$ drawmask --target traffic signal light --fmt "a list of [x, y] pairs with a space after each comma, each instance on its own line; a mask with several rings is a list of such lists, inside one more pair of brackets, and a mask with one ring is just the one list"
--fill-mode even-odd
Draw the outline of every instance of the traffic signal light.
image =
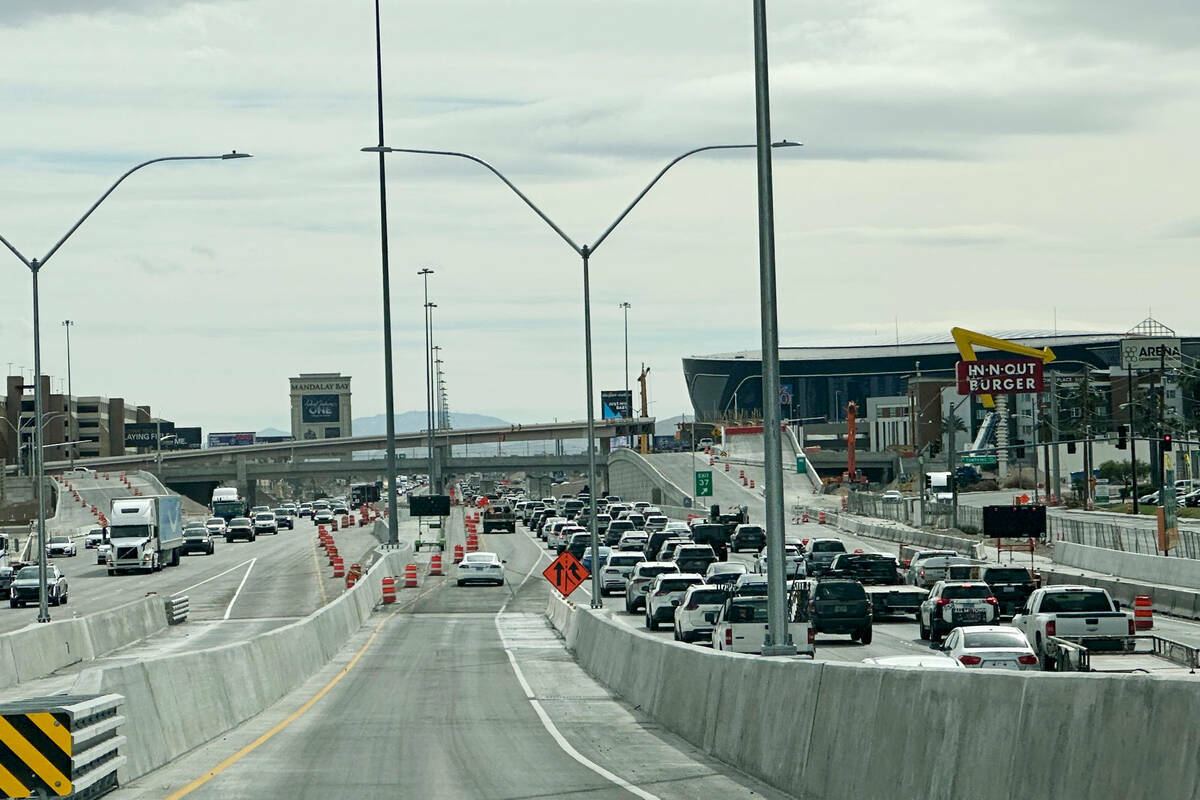
[[1170, 452], [1172, 449], [1172, 435], [1169, 433], [1164, 433], [1161, 443], [1161, 452]]
[[1067, 443], [1067, 454], [1075, 454], [1077, 451], [1077, 443], [1073, 441]]
[[1127, 439], [1128, 425], [1119, 425], [1117, 429], [1118, 435], [1116, 446], [1117, 449], [1127, 449]]
[[1019, 460], [1025, 458], [1025, 447], [1024, 449], [1025, 440], [1021, 439], [1018, 439], [1014, 441], [1015, 447], [1015, 458]]
[[926, 472], [925, 477], [925, 487], [928, 489], [932, 489], [932, 475]]

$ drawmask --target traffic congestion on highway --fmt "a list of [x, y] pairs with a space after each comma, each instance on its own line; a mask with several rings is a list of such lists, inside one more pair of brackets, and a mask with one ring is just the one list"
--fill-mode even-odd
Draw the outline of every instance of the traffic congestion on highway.
[[[210, 605], [223, 616], [291, 616], [308, 611], [338, 590], [298, 542], [266, 545], [262, 537], [285, 538], [292, 532], [348, 524], [354, 530], [351, 561], [368, 552], [377, 542], [370, 526], [359, 525], [360, 508], [351, 513], [350, 498], [373, 505], [379, 494], [360, 486], [356, 492], [304, 501], [282, 501], [269, 505], [250, 506], [232, 489], [218, 489], [206, 509], [170, 493], [149, 479], [80, 469], [63, 476], [64, 497], [47, 538], [47, 604], [53, 608], [82, 600], [83, 608], [112, 607], [150, 592], [195, 594], [192, 612], [204, 618]], [[0, 616], [0, 630], [12, 630], [35, 620], [40, 599], [40, 570], [37, 564], [36, 535], [6, 541], [7, 551], [0, 555], [0, 588], [12, 612]], [[266, 587], [289, 582], [288, 573], [306, 576], [264, 608], [234, 608], [237, 599]], [[90, 505], [105, 508], [97, 520], [88, 525]], [[403, 494], [416, 489], [420, 483], [406, 479], [399, 489]], [[253, 569], [258, 589], [243, 586]], [[69, 491], [79, 494], [84, 508], [74, 505]]]
[[[1078, 668], [1062, 637], [1086, 637], [1093, 654], [1112, 655], [1140, 652], [1133, 616], [1100, 589], [1080, 587], [1039, 587], [1035, 572], [1018, 564], [980, 561], [952, 551], [902, 546], [895, 552], [813, 522], [784, 538], [789, 630], [799, 655], [816, 659], [893, 666], [1055, 671]], [[615, 598], [621, 622], [658, 635], [724, 652], [761, 653], [766, 626], [766, 577], [765, 538], [762, 526], [748, 522], [744, 510], [711, 508], [709, 515], [690, 514], [688, 520], [673, 520], [649, 502], [608, 495], [596, 498], [601, 593]], [[592, 570], [587, 494], [530, 499], [520, 490], [488, 494], [484, 519], [513, 519], [552, 556], [567, 551]], [[1039, 603], [1044, 596], [1060, 613], [1039, 623]], [[1191, 649], [1200, 644], [1200, 628], [1181, 621]], [[1156, 665], [1162, 671], [1183, 671], [1164, 660]], [[1116, 669], [1133, 664], [1131, 660], [1107, 662]], [[1088, 614], [1077, 622], [1068, 611]]]

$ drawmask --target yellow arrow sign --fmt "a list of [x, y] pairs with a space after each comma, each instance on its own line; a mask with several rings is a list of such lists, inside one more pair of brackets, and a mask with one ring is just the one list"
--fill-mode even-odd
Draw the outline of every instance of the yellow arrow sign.
[[[1045, 347], [1040, 350], [995, 337], [961, 328], [955, 327], [951, 329], [952, 337], [961, 356], [964, 361], [977, 361], [974, 347], [979, 346], [1041, 360], [1044, 364], [1053, 361], [1056, 357], [1050, 347]], [[991, 395], [981, 395], [980, 398], [983, 405], [988, 408], [994, 408], [994, 401]]]

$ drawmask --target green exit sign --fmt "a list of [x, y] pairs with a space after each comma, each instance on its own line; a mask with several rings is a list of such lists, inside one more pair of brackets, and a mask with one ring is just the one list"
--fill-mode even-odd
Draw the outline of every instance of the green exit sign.
[[713, 473], [710, 471], [699, 471], [695, 473], [695, 495], [698, 497], [711, 497], [713, 494]]
[[989, 465], [998, 463], [995, 455], [986, 455], [984, 456], [964, 456], [961, 460], [964, 465]]

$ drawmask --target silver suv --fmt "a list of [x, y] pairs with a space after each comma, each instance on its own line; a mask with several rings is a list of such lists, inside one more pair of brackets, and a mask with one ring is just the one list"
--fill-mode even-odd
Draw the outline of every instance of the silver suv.
[[646, 595], [652, 580], [658, 576], [667, 573], [678, 574], [679, 570], [676, 564], [668, 562], [654, 562], [646, 561], [636, 565], [626, 584], [625, 597], [625, 612], [632, 614], [643, 607], [646, 602]]

